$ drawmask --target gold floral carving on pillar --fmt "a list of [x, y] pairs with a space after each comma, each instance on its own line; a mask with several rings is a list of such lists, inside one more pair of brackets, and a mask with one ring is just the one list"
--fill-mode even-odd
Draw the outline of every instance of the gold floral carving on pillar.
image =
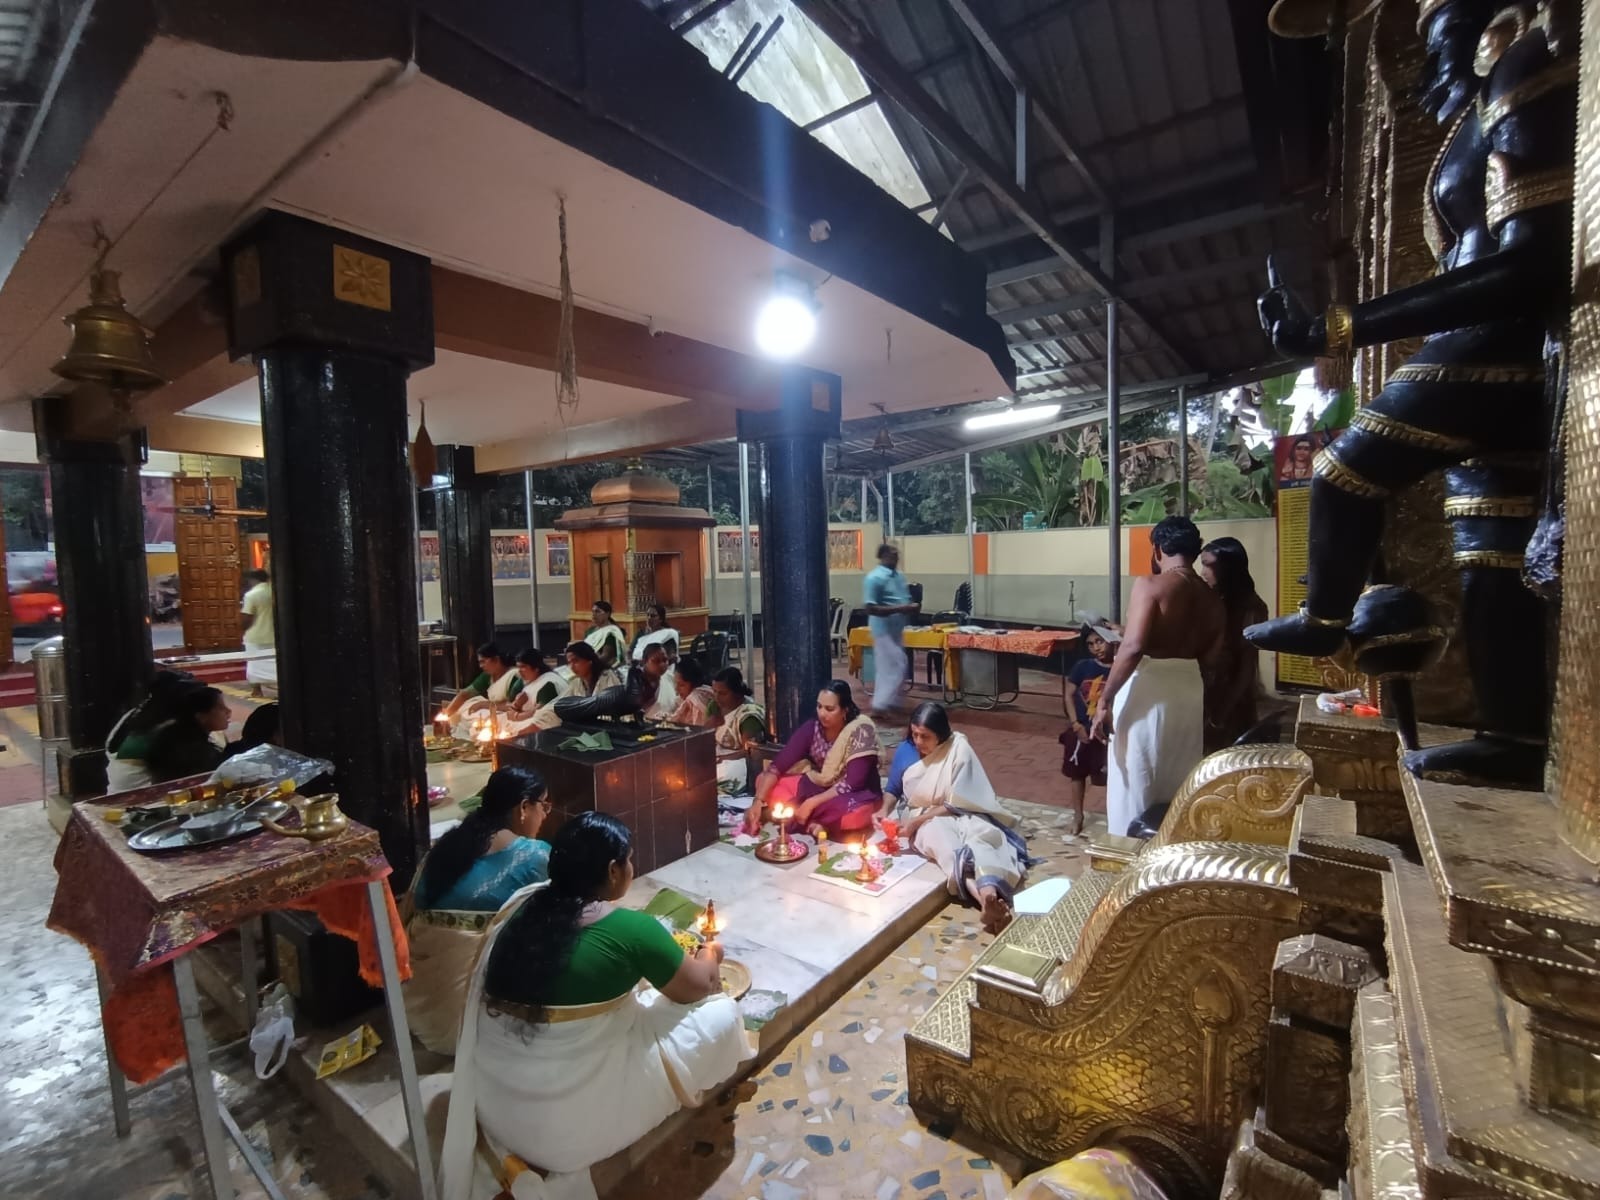
[[1586, 860], [1600, 865], [1600, 556], [1594, 551], [1600, 537], [1600, 2], [1588, 0], [1584, 5], [1579, 94], [1579, 133], [1577, 146], [1573, 310], [1568, 346], [1569, 382], [1566, 416], [1566, 541], [1555, 713], [1553, 790], [1558, 800], [1563, 838]]
[[[1384, 0], [1367, 47], [1366, 94], [1364, 99], [1358, 222], [1359, 299], [1366, 300], [1427, 279], [1437, 272], [1424, 232], [1425, 192], [1432, 163], [1444, 140], [1444, 131], [1416, 104], [1415, 87], [1427, 55], [1416, 27], [1416, 0]], [[1435, 474], [1399, 494], [1392, 503], [1382, 550], [1387, 582], [1408, 586], [1424, 594], [1437, 610], [1439, 624], [1450, 630], [1459, 628], [1459, 578], [1450, 556], [1450, 528], [1443, 515], [1443, 476]], [[1419, 719], [1441, 723], [1470, 723], [1474, 712], [1463, 647], [1454, 641], [1442, 661], [1414, 683]], [[1364, 407], [1376, 397], [1390, 373], [1421, 348], [1419, 337], [1364, 349], [1356, 360], [1357, 401]]]

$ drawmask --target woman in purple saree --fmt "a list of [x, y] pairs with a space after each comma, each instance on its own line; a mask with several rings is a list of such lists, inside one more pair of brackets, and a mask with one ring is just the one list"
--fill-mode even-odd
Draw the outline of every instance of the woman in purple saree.
[[873, 815], [883, 806], [877, 733], [873, 723], [855, 704], [848, 683], [834, 679], [819, 692], [815, 717], [797, 728], [778, 755], [756, 780], [754, 800], [745, 818], [745, 832], [758, 834], [770, 806], [780, 803], [795, 807], [794, 825], [811, 831], [824, 830], [835, 840], [843, 834], [871, 828]]

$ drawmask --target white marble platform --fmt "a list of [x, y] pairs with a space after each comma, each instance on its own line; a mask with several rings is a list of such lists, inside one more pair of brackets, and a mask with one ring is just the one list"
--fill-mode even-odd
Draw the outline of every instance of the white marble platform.
[[[944, 906], [947, 899], [943, 875], [929, 863], [876, 898], [814, 879], [815, 855], [790, 866], [773, 866], [720, 842], [636, 880], [623, 903], [640, 909], [664, 886], [700, 901], [715, 900], [727, 956], [749, 967], [755, 988], [785, 992], [789, 1002], [760, 1031], [757, 1058], [746, 1066], [753, 1071]], [[355, 1022], [335, 1030], [309, 1030], [284, 1071], [312, 1100], [397, 1197], [416, 1196], [394, 1052], [388, 1046], [370, 1061], [321, 1082], [314, 1079], [317, 1057], [324, 1043], [354, 1027]], [[442, 1140], [452, 1061], [417, 1048], [422, 1094], [435, 1153]], [[689, 1114], [678, 1113], [629, 1149], [594, 1168], [596, 1187], [603, 1196], [676, 1131]], [[387, 1037], [387, 1025], [381, 1012], [372, 1013], [368, 1022]]]

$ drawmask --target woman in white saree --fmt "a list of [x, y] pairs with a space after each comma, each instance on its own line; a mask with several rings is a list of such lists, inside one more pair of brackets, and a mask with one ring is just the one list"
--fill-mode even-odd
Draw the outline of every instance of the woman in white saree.
[[952, 732], [944, 706], [926, 701], [912, 713], [910, 736], [921, 757], [903, 772], [903, 798], [913, 814], [904, 834], [918, 852], [936, 863], [946, 874], [949, 893], [965, 905], [979, 909], [985, 931], [998, 934], [1012, 920], [1011, 900], [1030, 863], [1025, 842], [1015, 830], [1016, 818], [1000, 804], [982, 766], [965, 735]]
[[[440, 1172], [442, 1200], [489, 1200], [504, 1190], [516, 1200], [594, 1200], [588, 1169], [642, 1137], [679, 1108], [700, 1103], [704, 1094], [732, 1078], [751, 1053], [737, 1005], [720, 991], [721, 946], [714, 942], [687, 956], [655, 918], [615, 906], [633, 880], [631, 834], [614, 817], [587, 811], [568, 823], [555, 837], [549, 861], [550, 883], [513, 896], [491, 927], [471, 981], [458, 1046]], [[640, 977], [659, 989], [639, 994]]]
[[470, 740], [475, 736], [477, 724], [492, 713], [502, 710], [520, 694], [523, 684], [517, 665], [503, 654], [495, 643], [486, 643], [476, 651], [481, 673], [461, 691], [444, 711], [446, 716], [455, 718], [453, 733], [458, 740]]

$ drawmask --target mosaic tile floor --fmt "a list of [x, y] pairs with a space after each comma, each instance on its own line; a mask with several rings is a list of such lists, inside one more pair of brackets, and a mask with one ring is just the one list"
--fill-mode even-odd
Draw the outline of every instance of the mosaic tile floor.
[[[972, 911], [949, 907], [900, 946], [731, 1095], [697, 1113], [683, 1137], [639, 1168], [617, 1195], [678, 1200], [998, 1200], [1014, 1178], [1016, 1164], [986, 1159], [922, 1126], [905, 1103], [903, 1035], [945, 985], [967, 967], [986, 943]], [[90, 963], [81, 947], [43, 927], [54, 887], [54, 837], [39, 806], [37, 720], [32, 708], [0, 711], [0, 842], [11, 852], [0, 860], [0, 958], [0, 1042], [0, 1196], [49, 1196], [56, 1200], [167, 1200], [208, 1195], [188, 1084], [182, 1076], [133, 1101], [134, 1137], [119, 1143], [112, 1131]], [[255, 1149], [270, 1163], [287, 1200], [378, 1200], [389, 1192], [329, 1134], [312, 1107], [284, 1080], [257, 1082], [243, 1054], [216, 1061], [218, 1085]], [[954, 714], [983, 757], [1000, 792], [1041, 802], [1015, 805], [1033, 853], [1044, 860], [1029, 881], [1075, 876], [1087, 867], [1083, 841], [1070, 840], [1055, 736], [1062, 722], [1050, 697], [1027, 697], [1010, 711]], [[244, 1200], [264, 1195], [230, 1146], [235, 1181]], [[244, 684], [223, 685], [238, 721], [253, 707]], [[1090, 833], [1103, 826], [1103, 817], [1090, 816]], [[1104, 807], [1094, 789], [1090, 813]]]
[[[950, 907], [910, 938], [731, 1096], [699, 1112], [681, 1141], [657, 1154], [618, 1194], [673, 1200], [968, 1200], [998, 1200], [1013, 1178], [1015, 1164], [988, 1160], [922, 1127], [905, 1103], [901, 1037], [945, 984], [967, 967], [985, 942], [972, 912]], [[43, 928], [55, 880], [51, 864], [55, 840], [38, 807], [0, 809], [0, 840], [11, 852], [0, 864], [0, 892], [11, 901], [0, 913], [0, 1010], [10, 1015], [0, 1032], [0, 1196], [50, 1196], [55, 1200], [170, 1200], [206, 1193], [189, 1091], [181, 1078], [133, 1101], [134, 1137], [125, 1143], [113, 1138], [88, 955], [76, 944]], [[323, 1130], [316, 1114], [286, 1082], [256, 1082], [245, 1059], [234, 1055], [218, 1064], [220, 1086], [254, 1147], [268, 1160], [288, 1200], [376, 1200], [388, 1193]], [[1044, 860], [1031, 879], [1077, 875], [1087, 865], [1081, 845], [1066, 838], [1067, 815], [1057, 808], [1017, 804], [1033, 852]], [[234, 1153], [235, 1178], [246, 1200], [263, 1195]]]

